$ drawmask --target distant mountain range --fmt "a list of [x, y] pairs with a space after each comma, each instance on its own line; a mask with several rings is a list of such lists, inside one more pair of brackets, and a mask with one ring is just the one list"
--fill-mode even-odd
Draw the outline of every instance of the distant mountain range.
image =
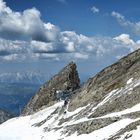
[[44, 79], [44, 77], [41, 73], [37, 72], [29, 71], [27, 72], [23, 72], [7, 73], [1, 73], [0, 76], [0, 82], [3, 83], [24, 83], [37, 84], [41, 84], [47, 79]]
[[40, 84], [36, 84], [22, 83], [0, 83], [0, 108], [5, 109], [3, 110], [7, 110], [15, 114], [16, 115], [18, 115], [29, 100], [38, 90], [40, 86]]
[[27, 72], [21, 73], [23, 72], [7, 73], [1, 73], [0, 76], [0, 108], [6, 110], [7, 110], [15, 114], [16, 115], [20, 114], [21, 111], [26, 104], [29, 100], [38, 90], [40, 86], [45, 80], [44, 76], [41, 73], [37, 72], [33, 72], [29, 71], [31, 72]]

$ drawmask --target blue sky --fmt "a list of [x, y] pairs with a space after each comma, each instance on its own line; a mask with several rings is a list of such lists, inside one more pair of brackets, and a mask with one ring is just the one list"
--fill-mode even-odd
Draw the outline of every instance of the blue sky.
[[[35, 7], [40, 11], [42, 16], [41, 17], [43, 21], [50, 22], [60, 27], [62, 31], [67, 30], [73, 30], [77, 32], [77, 33], [81, 33], [88, 36], [99, 35], [107, 35], [113, 36], [117, 34], [119, 34], [123, 32], [128, 32], [127, 29], [124, 29], [119, 26], [116, 22], [117, 21], [109, 16], [112, 11], [116, 11], [126, 16], [126, 17], [134, 22], [138, 20], [139, 20], [139, 14], [140, 10], [139, 5], [140, 4], [139, 0], [135, 0], [135, 2], [131, 0], [104, 0], [106, 1], [98, 0], [40, 0], [42, 1], [36, 0], [26, 0], [22, 1], [16, 0], [5, 0], [10, 8], [16, 11], [22, 11], [30, 8]], [[100, 10], [98, 14], [94, 14], [90, 11], [93, 6], [97, 7]]]
[[0, 65], [2, 68], [0, 71], [1, 73], [10, 71], [14, 72], [19, 71], [40, 71], [45, 74], [50, 76], [57, 72], [66, 64], [72, 60], [78, 64], [78, 68], [82, 77], [87, 77], [93, 75], [103, 68], [116, 61], [123, 56], [139, 48], [140, 48], [140, 7], [139, 9], [140, 2], [137, 0], [134, 1], [130, 0], [81, 0], [26, 0], [22, 1], [16, 0], [0, 0]]
[[[115, 35], [122, 32], [123, 29], [118, 25], [114, 19], [109, 16], [112, 11], [116, 11], [124, 15], [133, 21], [135, 21], [139, 20], [139, 14], [140, 10], [139, 5], [140, 2], [137, 0], [135, 0], [135, 2], [131, 0], [108, 0], [104, 1], [100, 0], [66, 0], [63, 2], [64, 0], [40, 0], [42, 1], [36, 0], [31, 0], [27, 1], [27, 0], [23, 1], [15, 0], [4, 0], [6, 1], [8, 6], [10, 6], [13, 10], [18, 11], [22, 11], [29, 8], [35, 7], [40, 11], [42, 16], [41, 17], [44, 21], [48, 21], [58, 26], [63, 30], [73, 30], [77, 32], [77, 33], [81, 33], [85, 35], [91, 36], [96, 35]], [[91, 11], [92, 6], [99, 8], [100, 12], [97, 14], [93, 14]]]

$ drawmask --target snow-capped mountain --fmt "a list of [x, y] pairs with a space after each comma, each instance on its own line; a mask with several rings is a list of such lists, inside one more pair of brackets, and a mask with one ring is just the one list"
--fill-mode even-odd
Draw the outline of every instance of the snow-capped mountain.
[[5, 109], [15, 114], [19, 114], [25, 105], [29, 100], [38, 90], [40, 86], [45, 80], [44, 81], [44, 77], [41, 73], [37, 72], [29, 71], [28, 72], [24, 72], [8, 73], [1, 73], [0, 76], [0, 108]]
[[[0, 140], [47, 140], [83, 140], [87, 139], [92, 140], [139, 140], [140, 134], [140, 49], [121, 59], [114, 64], [104, 69], [96, 75], [88, 80], [81, 88], [78, 88], [79, 81], [77, 75], [75, 71], [75, 64], [68, 65], [59, 73], [52, 78], [48, 82], [43, 85], [35, 96], [30, 101], [23, 112], [23, 114], [28, 116], [21, 116], [10, 120], [0, 125]], [[67, 104], [65, 104], [66, 99], [62, 100], [56, 98], [56, 94], [58, 90], [62, 90], [69, 93], [69, 99]], [[74, 83], [78, 83], [74, 90], [73, 90]], [[64, 81], [68, 78], [68, 82]]]
[[0, 82], [3, 83], [29, 83], [38, 84], [42, 84], [45, 80], [44, 81], [44, 76], [40, 73], [39, 72], [27, 71], [28, 72], [23, 72], [7, 73], [1, 73], [0, 76]]

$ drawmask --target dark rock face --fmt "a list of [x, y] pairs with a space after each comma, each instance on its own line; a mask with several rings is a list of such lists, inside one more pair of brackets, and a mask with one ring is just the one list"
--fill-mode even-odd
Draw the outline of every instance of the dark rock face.
[[8, 112], [1, 109], [0, 110], [0, 124], [4, 122], [13, 117], [13, 115]]
[[32, 98], [23, 111], [23, 113], [21, 114], [26, 115], [31, 114], [36, 111], [40, 109], [45, 105], [49, 106], [52, 105], [57, 102], [56, 95], [56, 91], [58, 90], [67, 91], [65, 90], [73, 91], [80, 87], [80, 81], [77, 70], [76, 69], [76, 64], [73, 62], [71, 62], [58, 73], [58, 74], [53, 77], [41, 87], [36, 95]]

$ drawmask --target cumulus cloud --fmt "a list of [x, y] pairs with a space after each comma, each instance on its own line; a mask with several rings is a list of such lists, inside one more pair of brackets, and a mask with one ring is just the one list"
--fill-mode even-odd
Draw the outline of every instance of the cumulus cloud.
[[100, 10], [96, 7], [94, 5], [91, 9], [92, 13], [99, 13]]
[[123, 55], [133, 51], [140, 47], [138, 43], [140, 41], [136, 41], [136, 42], [132, 39], [130, 37], [128, 34], [122, 34], [113, 38], [109, 37], [101, 37], [103, 36], [97, 37], [89, 37], [79, 34], [81, 35], [79, 35], [74, 32], [66, 31], [61, 33], [62, 36], [61, 41], [66, 49], [68, 48], [70, 42], [72, 42], [70, 52], [75, 55], [72, 55], [72, 56], [77, 59], [77, 58], [82, 59], [97, 59], [109, 57], [116, 58], [118, 58], [118, 55], [124, 56]]
[[25, 59], [26, 55], [30, 53], [30, 48], [26, 47], [30, 44], [28, 42], [15, 40], [16, 41], [8, 40], [0, 38], [0, 59], [3, 60], [9, 61], [18, 59], [20, 61]]
[[121, 14], [117, 12], [113, 11], [111, 14], [112, 16], [116, 18], [120, 25], [130, 29], [132, 31], [137, 35], [139, 35], [140, 33], [140, 21], [136, 22], [132, 22], [126, 19], [125, 16], [124, 16]]
[[52, 43], [49, 43], [37, 41], [33, 40], [34, 41], [31, 41], [30, 47], [31, 45], [31, 50], [35, 53], [48, 53], [54, 50], [53, 45]]
[[0, 55], [5, 55], [14, 54], [19, 53], [17, 54], [22, 53], [20, 54], [24, 53], [27, 53], [28, 51], [27, 46], [26, 48], [27, 43], [23, 41], [14, 41], [2, 39], [0, 37]]
[[[40, 12], [35, 8], [25, 10], [22, 12], [16, 12], [7, 7], [5, 2], [0, 0], [0, 56], [0, 60], [9, 61], [16, 61], [35, 60], [42, 59], [53, 60], [57, 61], [66, 59], [67, 60], [71, 59], [82, 60], [94, 60], [103, 59], [107, 58], [112, 59], [118, 58], [140, 47], [140, 41], [135, 41], [127, 34], [122, 34], [113, 38], [109, 37], [90, 37], [80, 34], [75, 33], [77, 32], [71, 31], [62, 31], [56, 26], [48, 22], [48, 23], [42, 21]], [[121, 21], [119, 22], [125, 21], [125, 17], [118, 13], [113, 12], [111, 16], [114, 16]]]
[[125, 47], [129, 49], [130, 51], [131, 52], [132, 52], [137, 49], [140, 48], [140, 40], [135, 41], [132, 39], [131, 39], [129, 34], [122, 34], [116, 37], [114, 37], [114, 41], [115, 39], [118, 43], [123, 45], [123, 47]]
[[122, 34], [113, 38], [109, 37], [88, 37], [83, 35], [79, 35], [74, 32], [67, 31], [65, 32], [61, 32], [61, 35], [59, 41], [54, 43], [55, 42], [44, 42], [33, 40], [29, 42], [21, 41], [13, 41], [2, 39], [0, 39], [0, 58], [7, 61], [12, 60], [23, 60], [30, 59], [34, 60], [39, 59], [57, 60], [70, 59], [93, 59], [93, 60], [109, 58], [119, 58], [119, 56], [123, 56], [123, 55], [133, 51], [140, 47], [140, 42], [139, 40], [135, 42], [136, 41], [132, 40], [128, 34]]
[[134, 42], [130, 37], [130, 35], [126, 34], [122, 34], [114, 38], [115, 40], [120, 41], [125, 44], [128, 45], [132, 45], [133, 47]]
[[16, 12], [12, 11], [9, 7], [6, 6], [6, 3], [1, 0], [0, 1], [0, 36], [4, 37], [5, 38], [12, 39], [19, 38], [30, 39], [47, 42], [55, 40], [59, 31], [58, 27], [55, 26], [50, 23], [44, 23], [41, 19], [41, 15], [39, 11], [35, 8], [25, 10], [22, 12]]
[[[13, 61], [17, 59], [18, 58], [17, 54], [11, 54], [9, 55], [4, 56], [3, 55], [2, 60], [9, 61]], [[0, 55], [0, 57], [1, 57], [1, 56]]]

